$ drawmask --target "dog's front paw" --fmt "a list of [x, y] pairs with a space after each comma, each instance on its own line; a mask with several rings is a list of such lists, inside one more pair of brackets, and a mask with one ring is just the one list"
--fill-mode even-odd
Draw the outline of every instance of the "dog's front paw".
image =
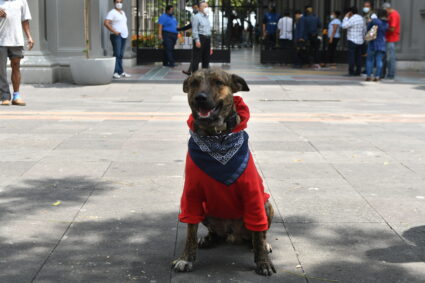
[[187, 261], [183, 259], [179, 258], [179, 259], [174, 260], [172, 264], [172, 269], [177, 272], [189, 272], [193, 270], [193, 263], [189, 261]]
[[276, 270], [271, 260], [267, 260], [269, 261], [259, 262], [257, 262], [256, 271], [257, 274], [265, 276], [271, 276], [273, 271], [275, 274], [276, 272]]

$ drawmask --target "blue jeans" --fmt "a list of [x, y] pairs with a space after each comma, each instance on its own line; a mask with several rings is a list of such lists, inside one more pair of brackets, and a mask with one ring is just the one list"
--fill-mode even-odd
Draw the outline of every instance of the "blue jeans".
[[178, 34], [164, 31], [163, 32], [162, 34], [163, 38], [164, 56], [163, 61], [163, 65], [166, 66], [173, 66], [175, 65], [174, 54], [173, 55], [175, 45], [177, 40], [177, 35]]
[[119, 35], [111, 34], [110, 37], [113, 49], [113, 56], [116, 57], [116, 61], [114, 73], [116, 73], [120, 74], [124, 73], [122, 62], [122, 61], [124, 54], [126, 42], [126, 38], [123, 38]]
[[373, 70], [374, 65], [376, 64], [375, 77], [376, 78], [381, 78], [382, 74], [383, 60], [385, 53], [384, 51], [373, 51], [369, 49], [367, 53], [366, 67], [366, 71], [367, 77], [371, 77]]
[[387, 78], [392, 79], [394, 79], [396, 71], [396, 50], [395, 42], [387, 42]]

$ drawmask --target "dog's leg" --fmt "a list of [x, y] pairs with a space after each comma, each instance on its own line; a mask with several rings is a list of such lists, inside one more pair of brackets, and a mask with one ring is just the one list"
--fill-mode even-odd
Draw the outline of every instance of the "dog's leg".
[[[265, 205], [266, 214], [268, 219], [268, 228], [270, 228], [274, 215], [274, 209], [270, 202], [268, 200]], [[266, 250], [268, 253], [272, 253], [272, 248], [271, 244], [266, 242]]]
[[260, 274], [261, 275], [268, 276], [272, 275], [272, 272], [276, 273], [275, 267], [274, 266], [268, 255], [268, 253], [266, 249], [266, 231], [262, 231], [264, 232], [252, 232], [252, 236], [254, 252], [256, 267], [256, 273]]
[[181, 257], [173, 261], [172, 266], [173, 270], [179, 272], [188, 272], [192, 271], [193, 267], [193, 263], [196, 259], [197, 245], [197, 236], [198, 224], [187, 224], [187, 235], [185, 247], [184, 251]]
[[202, 249], [206, 249], [214, 247], [216, 245], [222, 241], [222, 237], [221, 239], [215, 232], [209, 231], [207, 235], [203, 237], [200, 238], [198, 242], [198, 248]]

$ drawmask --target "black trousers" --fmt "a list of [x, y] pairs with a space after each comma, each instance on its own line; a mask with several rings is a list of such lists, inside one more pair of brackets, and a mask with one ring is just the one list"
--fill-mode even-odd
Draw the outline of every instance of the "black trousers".
[[196, 72], [197, 71], [199, 67], [199, 63], [202, 62], [202, 68], [205, 69], [209, 68], [210, 57], [211, 43], [211, 38], [208, 36], [199, 35], [201, 46], [200, 48], [196, 47], [196, 43], [197, 42], [193, 41], [193, 58], [191, 66], [192, 68], [192, 73]]
[[352, 75], [359, 75], [361, 74], [362, 62], [362, 51], [363, 45], [361, 44], [356, 44], [352, 41], [348, 41], [348, 52], [349, 70], [349, 74]]
[[336, 50], [339, 40], [339, 38], [333, 38], [333, 42], [328, 44], [327, 56], [328, 54], [328, 59], [327, 63], [335, 63], [335, 58]]
[[309, 36], [310, 45], [309, 48], [309, 64], [318, 64], [320, 60], [319, 61], [320, 41], [317, 37], [317, 34], [314, 34]]
[[276, 45], [276, 33], [270, 33], [272, 34], [268, 34], [267, 33], [265, 41], [266, 40], [265, 44], [266, 50], [270, 50], [273, 49]]
[[163, 32], [162, 34], [163, 38], [163, 45], [164, 49], [163, 64], [165, 66], [174, 66], [175, 63], [174, 58], [174, 47], [176, 43], [177, 39], [177, 34], [164, 31]]

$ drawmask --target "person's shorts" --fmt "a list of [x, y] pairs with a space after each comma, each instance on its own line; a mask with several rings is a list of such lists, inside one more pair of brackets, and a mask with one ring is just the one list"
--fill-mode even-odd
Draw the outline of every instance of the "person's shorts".
[[25, 49], [21, 46], [2, 46], [1, 48], [5, 48], [7, 51], [7, 56], [10, 58], [8, 59], [17, 58], [24, 58], [23, 52], [24, 50]]

